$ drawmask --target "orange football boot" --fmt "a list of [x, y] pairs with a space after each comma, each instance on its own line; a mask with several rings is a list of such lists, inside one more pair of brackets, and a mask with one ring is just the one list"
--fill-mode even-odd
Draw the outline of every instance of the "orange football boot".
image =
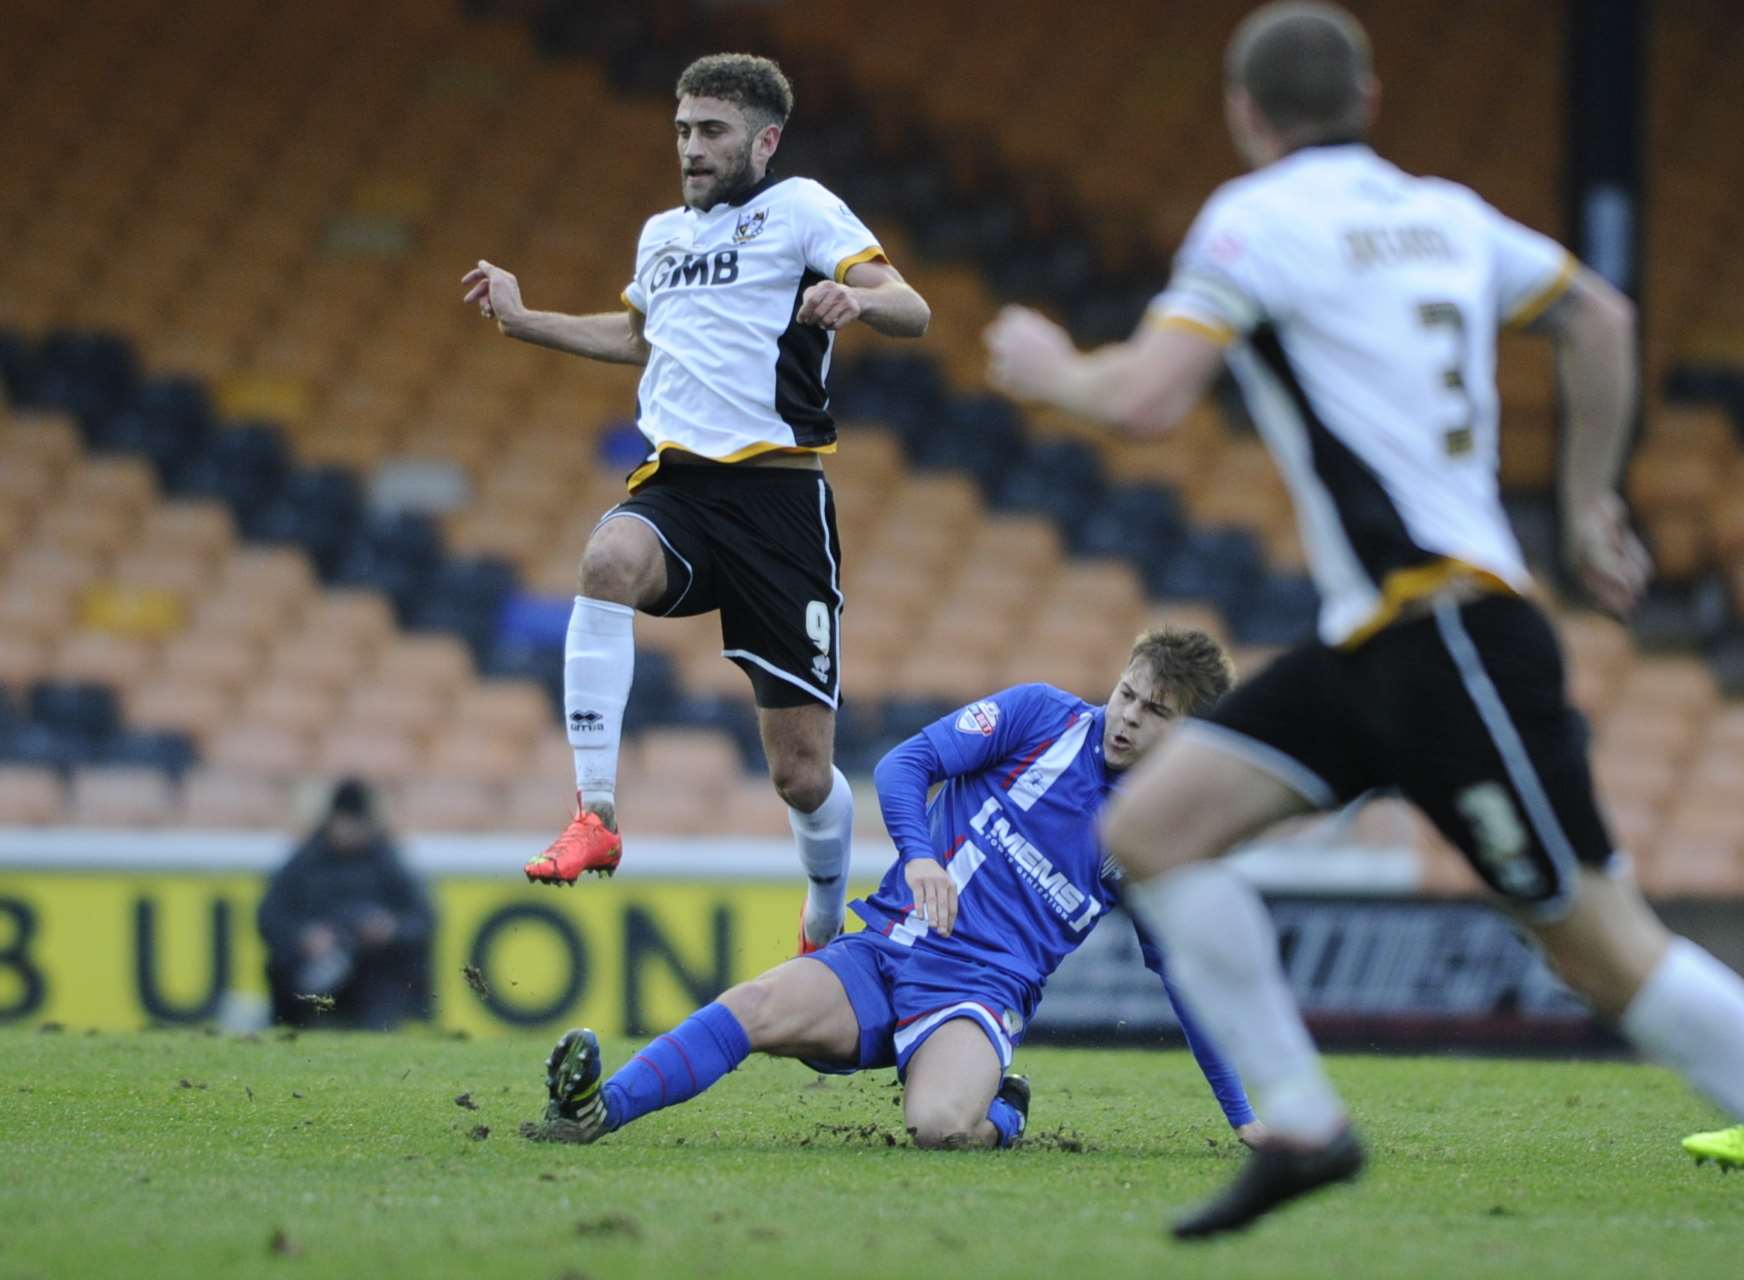
[[[795, 954], [796, 958], [811, 955], [823, 949], [829, 943], [821, 944], [815, 944], [811, 942], [805, 930], [804, 923], [804, 911], [803, 906], [798, 931], [798, 945]], [[840, 937], [846, 929], [838, 929], [836, 937]]]
[[571, 885], [583, 874], [590, 873], [610, 877], [621, 861], [622, 837], [607, 828], [596, 814], [585, 809], [577, 792], [578, 814], [558, 837], [543, 853], [525, 863], [524, 870], [528, 881], [564, 885]]

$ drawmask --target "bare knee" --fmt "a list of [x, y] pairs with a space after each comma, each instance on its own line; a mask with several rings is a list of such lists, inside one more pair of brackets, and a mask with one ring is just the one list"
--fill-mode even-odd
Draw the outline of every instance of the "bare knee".
[[1593, 870], [1581, 871], [1572, 908], [1563, 920], [1532, 927], [1551, 965], [1570, 987], [1588, 999], [1602, 1016], [1618, 1019], [1666, 953], [1672, 937], [1629, 880], [1611, 878]]
[[806, 753], [794, 753], [770, 760], [771, 780], [780, 797], [789, 807], [804, 813], [813, 813], [826, 801], [833, 786], [833, 774], [830, 758]]
[[988, 1145], [978, 1133], [983, 1116], [966, 1114], [961, 1108], [945, 1104], [910, 1099], [905, 1114], [906, 1126], [916, 1146], [926, 1149], [959, 1149]]
[[652, 533], [637, 521], [619, 519], [606, 522], [591, 537], [583, 554], [578, 575], [581, 594], [590, 598], [637, 607], [652, 603], [664, 588], [664, 564], [659, 546]]
[[788, 1029], [774, 992], [771, 975], [767, 974], [732, 987], [717, 999], [739, 1020], [753, 1051], [762, 1051], [785, 1040]]

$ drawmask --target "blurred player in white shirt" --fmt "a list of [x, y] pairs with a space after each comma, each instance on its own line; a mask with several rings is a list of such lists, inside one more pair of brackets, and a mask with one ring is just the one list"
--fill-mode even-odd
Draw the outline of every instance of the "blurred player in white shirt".
[[1132, 339], [1088, 354], [1036, 313], [1010, 308], [989, 331], [993, 382], [1014, 394], [1136, 429], [1167, 430], [1199, 400], [1227, 358], [1291, 494], [1322, 603], [1318, 638], [1287, 653], [1147, 760], [1108, 812], [1107, 841], [1132, 878], [1128, 901], [1170, 952], [1178, 984], [1237, 1066], [1271, 1135], [1225, 1192], [1174, 1225], [1184, 1239], [1242, 1228], [1280, 1203], [1359, 1172], [1364, 1156], [1284, 983], [1271, 924], [1254, 890], [1213, 859], [1282, 819], [1340, 805], [1370, 789], [1395, 786], [1427, 813], [1538, 940], [1563, 977], [1644, 1051], [1671, 1066], [1736, 1120], [1744, 1118], [1744, 980], [1657, 921], [1617, 855], [1593, 796], [1582, 720], [1566, 702], [1561, 656], [1501, 507], [1497, 483], [1496, 329], [1510, 323], [1553, 338], [1570, 432], [1560, 478], [1565, 550], [1580, 579], [1604, 608], [1626, 612], [1644, 588], [1649, 566], [1616, 491], [1637, 394], [1632, 305], [1553, 242], [1507, 219], [1463, 186], [1401, 173], [1363, 141], [1380, 99], [1365, 35], [1347, 12], [1329, 3], [1278, 3], [1258, 9], [1236, 31], [1227, 55], [1227, 117], [1236, 148], [1255, 171], [1214, 193], [1183, 244], [1170, 285]]

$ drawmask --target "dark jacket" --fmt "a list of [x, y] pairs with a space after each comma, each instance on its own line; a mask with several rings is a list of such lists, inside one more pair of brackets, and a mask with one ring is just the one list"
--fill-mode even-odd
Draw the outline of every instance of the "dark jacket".
[[316, 831], [273, 876], [256, 917], [272, 961], [293, 959], [300, 935], [307, 926], [322, 921], [344, 934], [366, 915], [378, 908], [392, 914], [396, 923], [395, 946], [426, 941], [433, 927], [433, 909], [423, 884], [405, 867], [392, 843], [378, 836], [366, 850], [344, 855], [331, 850], [324, 832]]

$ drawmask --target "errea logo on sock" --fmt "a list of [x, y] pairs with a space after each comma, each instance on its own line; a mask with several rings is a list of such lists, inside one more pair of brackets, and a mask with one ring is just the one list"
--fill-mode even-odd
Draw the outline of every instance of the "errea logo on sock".
[[573, 731], [582, 732], [604, 732], [604, 716], [596, 711], [588, 710], [571, 712], [568, 718], [570, 727]]

